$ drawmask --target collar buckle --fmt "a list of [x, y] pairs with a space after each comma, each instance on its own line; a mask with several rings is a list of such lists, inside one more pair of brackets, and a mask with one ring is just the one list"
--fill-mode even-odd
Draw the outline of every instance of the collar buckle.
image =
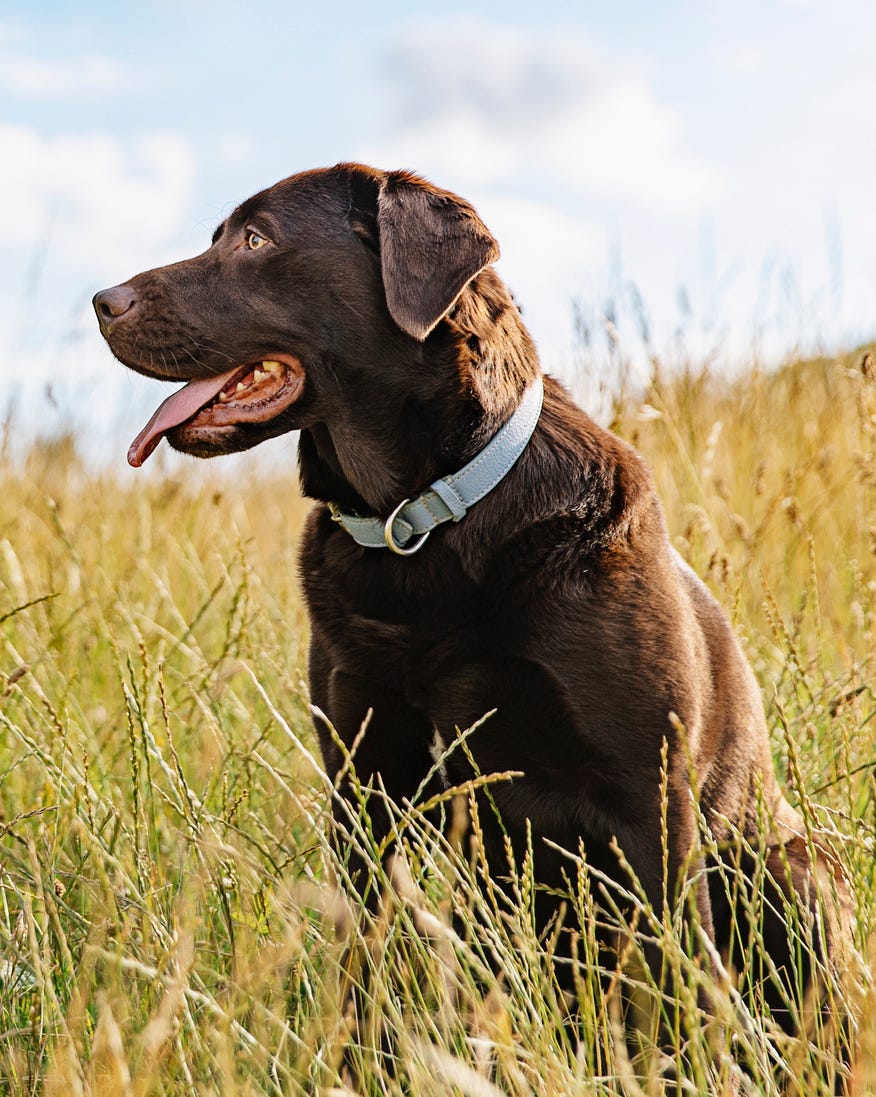
[[[434, 482], [414, 500], [406, 499], [399, 503], [385, 521], [376, 515], [368, 517], [342, 511], [333, 501], [327, 504], [330, 516], [362, 547], [388, 550], [399, 556], [411, 556], [423, 547], [431, 531], [445, 521], [461, 521], [470, 508], [492, 490], [506, 475], [526, 448], [539, 420], [544, 393], [542, 376], [537, 374], [515, 411], [480, 452], [460, 470]], [[394, 526], [397, 520], [403, 542], [399, 542]]]
[[429, 536], [431, 530], [428, 530], [419, 536], [415, 542], [408, 547], [401, 546], [395, 540], [393, 529], [394, 522], [401, 510], [411, 501], [406, 498], [394, 509], [384, 523], [383, 534], [386, 545], [393, 553], [404, 556], [409, 556], [414, 554], [422, 548]]

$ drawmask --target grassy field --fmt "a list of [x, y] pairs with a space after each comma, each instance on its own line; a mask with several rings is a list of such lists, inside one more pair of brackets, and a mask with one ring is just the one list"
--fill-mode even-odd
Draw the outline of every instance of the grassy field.
[[[296, 577], [295, 548], [304, 513], [294, 477], [254, 455], [232, 478], [217, 461], [158, 476], [87, 469], [66, 438], [35, 445], [22, 463], [0, 456], [0, 1090], [17, 1094], [388, 1094], [541, 1095], [657, 1092], [657, 1061], [635, 1073], [619, 1030], [615, 994], [600, 987], [590, 935], [599, 883], [578, 865], [581, 972], [577, 1031], [562, 1024], [563, 1004], [528, 916], [532, 889], [526, 865], [513, 866], [517, 901], [509, 905], [486, 874], [466, 834], [445, 842], [417, 812], [398, 806], [408, 837], [393, 866], [373, 869], [384, 896], [379, 915], [367, 920], [344, 897], [343, 871], [325, 840], [332, 790], [318, 768], [304, 673], [307, 637]], [[827, 832], [854, 888], [857, 954], [847, 959], [841, 995], [859, 1025], [855, 1094], [876, 1093], [876, 1007], [873, 972], [876, 725], [876, 367], [861, 356], [799, 363], [725, 382], [700, 372], [654, 380], [647, 393], [615, 399], [613, 427], [643, 452], [659, 481], [672, 538], [728, 610], [762, 686], [778, 770], [794, 803]], [[830, 1093], [837, 1055], [830, 1031], [793, 1041], [777, 1035], [768, 1017], [748, 1010], [720, 969], [704, 972], [682, 939], [677, 909], [651, 910], [630, 885], [640, 919], [630, 937], [656, 935], [689, 991], [683, 1002], [685, 1093], [804, 1093]], [[710, 1054], [695, 990], [706, 982], [725, 1028]], [[375, 1005], [357, 1030], [345, 1012], [349, 984], [362, 978]], [[352, 816], [349, 841], [370, 852], [368, 828]]]

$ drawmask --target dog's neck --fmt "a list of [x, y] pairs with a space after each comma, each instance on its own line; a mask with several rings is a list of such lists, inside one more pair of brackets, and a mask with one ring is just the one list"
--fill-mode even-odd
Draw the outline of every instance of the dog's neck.
[[434, 480], [460, 468], [475, 456], [517, 408], [522, 394], [539, 369], [534, 345], [506, 288], [492, 270], [482, 272], [463, 293], [450, 314], [420, 348], [420, 361], [400, 371], [374, 369], [361, 383], [368, 391], [357, 392], [355, 383], [347, 393], [346, 409], [329, 424], [318, 424], [300, 434], [299, 461], [302, 486], [307, 496], [362, 514], [387, 515], [402, 499], [416, 496]]

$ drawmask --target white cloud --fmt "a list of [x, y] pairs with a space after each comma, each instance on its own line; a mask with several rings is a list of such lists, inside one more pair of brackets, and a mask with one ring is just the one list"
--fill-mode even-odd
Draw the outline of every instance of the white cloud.
[[876, 222], [873, 215], [872, 181], [876, 172], [876, 146], [868, 137], [876, 104], [876, 76], [866, 71], [827, 73], [811, 101], [783, 117], [772, 138], [751, 151], [737, 171], [737, 200], [728, 211], [725, 249], [770, 261], [762, 266], [773, 271], [766, 293], [761, 276], [761, 297], [767, 296], [766, 312], [787, 312], [790, 326], [815, 329], [829, 343], [872, 337], [876, 278]]
[[579, 216], [571, 215], [540, 202], [475, 191], [468, 195], [500, 245], [502, 253], [498, 268], [522, 308], [524, 318], [546, 362], [554, 369], [562, 365], [572, 346], [572, 297], [603, 280], [609, 260], [609, 239], [604, 227]]
[[700, 209], [711, 204], [721, 191], [718, 173], [684, 148], [682, 118], [676, 111], [658, 102], [642, 78], [628, 76], [607, 79], [569, 107], [566, 117], [558, 116], [547, 129], [538, 148], [547, 167], [572, 186], [610, 198], [623, 198], [645, 206], [689, 213], [692, 207]]
[[24, 29], [20, 23], [7, 20], [2, 20], [0, 23], [0, 46], [14, 43], [22, 40], [26, 37]]
[[764, 66], [764, 50], [762, 44], [755, 42], [741, 42], [728, 48], [723, 52], [727, 66], [731, 71], [744, 74], [748, 74], [756, 72]]
[[597, 198], [623, 198], [647, 208], [688, 213], [710, 206], [722, 192], [722, 181], [717, 171], [686, 147], [682, 115], [659, 100], [641, 74], [614, 65], [577, 32], [524, 30], [466, 18], [413, 23], [397, 40], [382, 61], [393, 82], [396, 124], [368, 155], [385, 166], [415, 166], [429, 173], [437, 167], [466, 186], [506, 183], [538, 171], [580, 194]]
[[96, 55], [89, 55], [63, 60], [49, 60], [20, 54], [0, 52], [0, 88], [10, 93], [29, 97], [54, 99], [113, 91], [133, 82], [133, 76], [130, 66], [124, 66], [114, 59]]
[[0, 124], [0, 146], [3, 150], [4, 169], [0, 176], [0, 234], [4, 245], [36, 245], [42, 238], [51, 248], [53, 259], [59, 256], [80, 271], [92, 268], [99, 256], [105, 269], [108, 255], [121, 274], [129, 261], [139, 269], [158, 248], [180, 232], [190, 199], [194, 175], [194, 160], [189, 145], [180, 137], [166, 132], [121, 139], [105, 133], [64, 134], [49, 137], [27, 127]]
[[[392, 125], [360, 151], [364, 159], [386, 168], [409, 167], [471, 199], [502, 247], [500, 271], [515, 293], [548, 366], [563, 369], [574, 343], [572, 299], [604, 299], [612, 280], [619, 222], [662, 223], [675, 235], [721, 201], [725, 188], [721, 174], [687, 146], [682, 113], [660, 100], [642, 73], [617, 65], [578, 32], [557, 27], [533, 31], [466, 18], [411, 23], [380, 60], [392, 89]], [[661, 250], [661, 285], [672, 258]], [[650, 233], [637, 251], [649, 252]]]

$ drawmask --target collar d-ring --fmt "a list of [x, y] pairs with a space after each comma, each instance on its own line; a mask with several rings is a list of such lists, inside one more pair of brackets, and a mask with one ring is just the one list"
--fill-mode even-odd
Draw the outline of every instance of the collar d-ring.
[[420, 535], [410, 547], [404, 547], [396, 543], [393, 532], [393, 525], [396, 518], [404, 506], [411, 501], [406, 498], [392, 511], [384, 524], [384, 538], [386, 545], [393, 553], [404, 556], [414, 555], [425, 543], [431, 531], [430, 529]]
[[[396, 555], [407, 556], [415, 554], [424, 544], [430, 531], [445, 522], [458, 522], [464, 519], [469, 509], [491, 491], [502, 481], [526, 448], [539, 420], [544, 394], [543, 380], [539, 373], [525, 392], [516, 410], [482, 449], [461, 469], [434, 482], [414, 500], [404, 499], [385, 521], [378, 516], [343, 512], [334, 502], [328, 503], [329, 514], [359, 546], [372, 549], [387, 548]], [[396, 520], [399, 526], [398, 537], [394, 528]]]

